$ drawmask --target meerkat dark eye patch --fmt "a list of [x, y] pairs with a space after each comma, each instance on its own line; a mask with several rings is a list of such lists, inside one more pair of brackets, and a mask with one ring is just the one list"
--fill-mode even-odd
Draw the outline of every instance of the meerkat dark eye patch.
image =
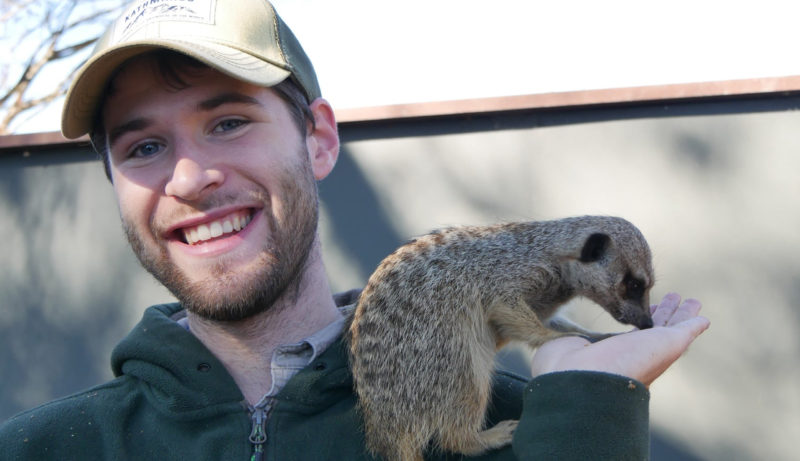
[[631, 300], [640, 300], [644, 295], [645, 289], [645, 285], [644, 281], [634, 276], [629, 272], [625, 276], [623, 280], [623, 284], [625, 288], [625, 298]]
[[580, 261], [585, 263], [597, 261], [603, 257], [610, 242], [610, 238], [608, 235], [600, 233], [596, 233], [589, 236], [585, 242], [581, 251]]

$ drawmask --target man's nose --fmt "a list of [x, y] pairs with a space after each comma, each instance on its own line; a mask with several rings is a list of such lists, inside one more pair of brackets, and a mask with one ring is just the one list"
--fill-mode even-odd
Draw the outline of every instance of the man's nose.
[[224, 179], [223, 173], [212, 165], [207, 165], [197, 156], [184, 155], [177, 158], [172, 174], [165, 188], [166, 195], [189, 201], [197, 200], [205, 193], [214, 189], [220, 185]]

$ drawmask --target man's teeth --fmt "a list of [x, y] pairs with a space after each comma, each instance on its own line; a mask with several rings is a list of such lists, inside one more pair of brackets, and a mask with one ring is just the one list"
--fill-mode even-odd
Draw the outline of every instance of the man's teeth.
[[191, 245], [200, 242], [205, 241], [230, 233], [237, 232], [244, 228], [252, 219], [249, 214], [234, 214], [226, 217], [222, 219], [190, 228], [183, 229], [185, 239], [187, 243]]

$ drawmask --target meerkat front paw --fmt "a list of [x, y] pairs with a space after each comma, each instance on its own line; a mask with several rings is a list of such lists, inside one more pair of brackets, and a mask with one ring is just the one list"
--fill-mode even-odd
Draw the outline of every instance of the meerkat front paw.
[[579, 336], [587, 340], [591, 343], [594, 343], [617, 335], [620, 333], [606, 333], [602, 334], [598, 333], [594, 333], [592, 334], [576, 334]]

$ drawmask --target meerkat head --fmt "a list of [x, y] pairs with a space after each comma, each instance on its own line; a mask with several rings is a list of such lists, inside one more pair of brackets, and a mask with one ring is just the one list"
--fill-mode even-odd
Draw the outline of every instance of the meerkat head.
[[577, 294], [587, 297], [600, 305], [619, 322], [633, 325], [641, 329], [653, 327], [649, 302], [649, 292], [654, 283], [654, 278], [650, 249], [641, 233], [630, 222], [617, 218], [604, 218], [578, 233], [577, 245], [568, 261], [570, 277]]

